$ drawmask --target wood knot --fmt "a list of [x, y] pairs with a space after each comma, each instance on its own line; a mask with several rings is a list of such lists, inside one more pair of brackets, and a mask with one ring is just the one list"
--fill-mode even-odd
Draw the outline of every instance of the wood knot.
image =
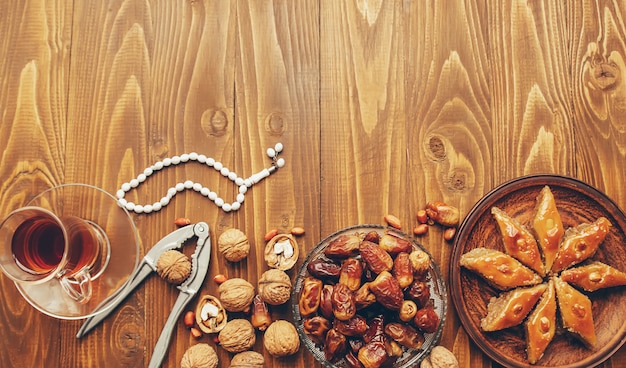
[[265, 123], [267, 131], [272, 135], [278, 136], [282, 135], [285, 130], [286, 120], [283, 114], [279, 113], [270, 113], [267, 117]]
[[227, 116], [225, 112], [221, 110], [206, 110], [203, 114], [201, 118], [201, 122], [202, 128], [206, 134], [214, 136], [223, 136], [227, 131], [228, 124], [228, 120]]
[[616, 87], [619, 81], [620, 75], [620, 71], [618, 67], [613, 63], [601, 62], [593, 66], [592, 72], [592, 82], [598, 89], [603, 90], [610, 90]]
[[462, 191], [466, 189], [467, 187], [467, 183], [468, 179], [466, 174], [461, 172], [457, 172], [455, 171], [449, 176], [448, 181], [448, 186], [451, 190], [456, 191]]
[[445, 145], [441, 138], [439, 137], [433, 136], [435, 137], [431, 137], [428, 143], [429, 149], [432, 154], [436, 160], [443, 160], [446, 156], [446, 150]]

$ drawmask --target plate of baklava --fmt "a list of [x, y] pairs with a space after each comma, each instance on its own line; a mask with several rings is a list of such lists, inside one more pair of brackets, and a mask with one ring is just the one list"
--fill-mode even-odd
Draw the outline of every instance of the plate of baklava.
[[452, 300], [464, 328], [480, 349], [499, 364], [512, 367], [593, 367], [605, 361], [623, 345], [626, 337], [626, 216], [610, 198], [597, 189], [577, 179], [553, 175], [534, 175], [514, 179], [493, 189], [471, 209], [459, 228], [455, 241], [450, 266], [450, 281]]

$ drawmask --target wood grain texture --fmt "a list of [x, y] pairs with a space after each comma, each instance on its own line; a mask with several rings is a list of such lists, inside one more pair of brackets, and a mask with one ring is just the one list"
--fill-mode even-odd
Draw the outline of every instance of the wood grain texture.
[[[0, 2], [0, 215], [4, 216], [46, 188], [62, 183], [85, 182], [112, 192], [160, 159], [193, 151], [213, 157], [245, 178], [271, 164], [264, 151], [279, 141], [285, 145], [286, 166], [248, 192], [242, 210], [226, 214], [194, 191], [180, 193], [159, 214], [133, 215], [141, 240], [141, 254], [174, 228], [173, 218], [184, 217], [209, 223], [214, 244], [225, 228], [236, 227], [245, 231], [253, 245], [247, 262], [228, 263], [214, 249], [207, 279], [200, 293], [217, 294], [217, 286], [211, 280], [215, 274], [248, 278], [254, 285], [267, 266], [262, 257], [264, 232], [274, 227], [286, 233], [294, 226], [303, 226], [307, 233], [298, 239], [302, 259], [325, 236], [350, 224], [381, 223], [388, 212], [400, 218], [407, 233], [416, 224], [415, 213], [429, 201], [443, 200], [460, 208], [463, 215], [491, 188], [511, 178], [534, 173], [553, 173], [576, 177], [598, 187], [626, 209], [624, 99], [626, 8], [620, 1], [557, 2], [534, 0], [439, 1], [325, 0], [107, 0], [98, 2], [45, 0]], [[2, 290], [0, 367], [58, 366], [69, 367], [146, 366], [178, 291], [154, 275], [103, 323], [82, 340], [75, 339], [80, 321], [58, 321], [37, 312], [26, 303], [6, 277], [0, 276]], [[233, 202], [238, 188], [204, 164], [192, 163], [160, 171], [126, 196], [137, 204], [158, 201], [170, 187], [187, 179], [201, 183]], [[496, 367], [470, 340], [450, 303], [441, 344], [453, 350], [464, 367]], [[452, 247], [442, 239], [442, 229], [433, 226], [420, 240], [448, 277]], [[185, 349], [199, 341], [213, 344], [210, 335], [195, 341], [181, 324], [174, 333], [164, 366], [178, 366]], [[264, 352], [268, 366], [321, 366], [303, 348], [296, 356], [276, 360]], [[291, 319], [289, 305], [271, 308], [272, 318]], [[623, 347], [603, 367], [617, 367], [626, 354]], [[232, 355], [217, 347], [221, 367], [227, 367]], [[261, 332], [253, 349], [264, 353]]]
[[[71, 36], [71, 8], [60, 2], [33, 1], [29, 2], [3, 2], [0, 6], [0, 29], [3, 35], [0, 44], [0, 102], [0, 143], [2, 148], [0, 174], [3, 178], [0, 199], [0, 210], [3, 218], [12, 210], [25, 204], [36, 194], [65, 180], [65, 160], [64, 149], [66, 138], [67, 93], [69, 65], [69, 47]], [[4, 347], [0, 353], [0, 366], [14, 366], [33, 367], [40, 366], [42, 361], [61, 361], [61, 339], [50, 341], [49, 336], [61, 334], [62, 323], [37, 312], [20, 297], [12, 282], [2, 276], [1, 287], [6, 294], [0, 312], [0, 322], [3, 327], [0, 334]]]

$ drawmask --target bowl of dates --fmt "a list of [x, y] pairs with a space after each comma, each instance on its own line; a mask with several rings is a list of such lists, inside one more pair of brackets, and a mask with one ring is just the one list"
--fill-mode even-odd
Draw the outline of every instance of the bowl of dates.
[[357, 225], [340, 230], [323, 239], [308, 255], [297, 273], [291, 299], [294, 321], [303, 344], [324, 367], [410, 367], [418, 365], [438, 343], [443, 328], [447, 305], [446, 287], [439, 268], [427, 251], [412, 238], [395, 229], [378, 225]]

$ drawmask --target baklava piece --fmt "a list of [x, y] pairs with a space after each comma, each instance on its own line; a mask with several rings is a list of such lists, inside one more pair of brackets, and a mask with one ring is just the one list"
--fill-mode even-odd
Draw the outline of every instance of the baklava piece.
[[596, 343], [596, 337], [592, 311], [592, 304], [589, 298], [559, 277], [553, 277], [556, 292], [557, 300], [563, 328], [564, 328], [575, 336], [589, 348], [593, 348]]
[[550, 280], [538, 304], [528, 318], [525, 323], [527, 350], [527, 356], [529, 363], [534, 364], [542, 357], [547, 347], [554, 337], [556, 329], [556, 300], [554, 282]]
[[491, 212], [498, 225], [503, 241], [505, 252], [536, 272], [542, 276], [545, 275], [544, 267], [537, 242], [531, 232], [517, 221], [500, 209], [496, 207], [492, 207]]
[[492, 297], [487, 307], [487, 314], [481, 321], [481, 327], [483, 331], [496, 331], [515, 326], [521, 323], [531, 311], [547, 288], [547, 284], [540, 284], [535, 286], [524, 288], [518, 288], [501, 294], [497, 297]]
[[561, 279], [566, 282], [577, 287], [589, 292], [592, 292], [600, 289], [618, 286], [622, 286], [626, 285], [626, 273], [620, 271], [608, 265], [598, 261], [594, 261], [594, 262], [581, 266], [564, 270], [561, 274]]
[[507, 290], [522, 286], [530, 286], [538, 284], [542, 282], [542, 278], [536, 273], [511, 256], [497, 250], [480, 247], [472, 250], [462, 255], [460, 261], [460, 265], [480, 275], [492, 286], [500, 290]]
[[538, 242], [543, 254], [544, 260], [544, 264], [546, 272], [551, 269], [553, 263], [557, 253], [561, 239], [564, 233], [564, 227], [559, 213], [557, 209], [553, 194], [548, 186], [544, 186], [536, 199], [535, 214], [532, 225]]
[[584, 223], [569, 229], [565, 232], [556, 257], [551, 268], [553, 273], [558, 273], [585, 260], [593, 255], [607, 235], [610, 228], [612, 226], [608, 219], [601, 217], [592, 223]]

